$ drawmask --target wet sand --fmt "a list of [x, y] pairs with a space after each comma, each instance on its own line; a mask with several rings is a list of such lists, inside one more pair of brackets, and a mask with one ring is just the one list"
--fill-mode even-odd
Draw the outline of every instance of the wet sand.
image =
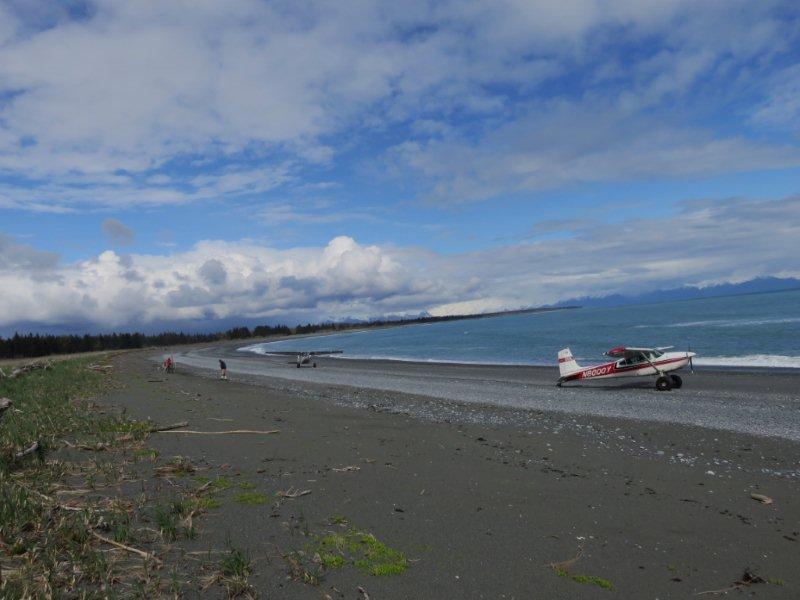
[[[703, 372], [685, 378], [685, 388], [664, 395], [638, 385], [575, 389], [554, 388], [554, 369], [321, 360], [318, 368], [297, 369], [285, 359], [241, 356], [229, 345], [174, 352], [179, 372], [169, 376], [155, 374], [155, 353], [134, 353], [117, 358], [117, 378], [124, 386], [105, 399], [137, 417], [166, 422], [188, 419], [193, 429], [279, 428], [281, 433], [268, 436], [154, 435], [150, 444], [166, 455], [179, 454], [252, 483], [269, 496], [291, 487], [311, 490], [308, 495], [274, 505], [246, 506], [229, 500], [202, 520], [203, 535], [187, 549], [223, 548], [227, 536], [254, 558], [253, 584], [268, 598], [363, 598], [357, 590], [360, 585], [374, 598], [687, 598], [699, 592], [725, 588], [749, 570], [772, 581], [729, 593], [791, 599], [800, 596], [800, 466], [798, 376], [787, 374]], [[414, 560], [406, 573], [392, 577], [373, 577], [350, 567], [329, 572], [318, 588], [289, 579], [284, 553], [309, 546], [306, 533], [331, 531], [330, 516], [339, 514]], [[573, 557], [580, 546], [584, 555], [570, 570], [571, 574], [601, 577], [613, 583], [613, 592], [556, 575], [548, 564]], [[220, 382], [214, 369], [218, 355], [227, 358], [231, 380]], [[750, 498], [753, 492], [773, 497], [773, 505], [764, 505]], [[350, 465], [359, 470], [335, 471]]]

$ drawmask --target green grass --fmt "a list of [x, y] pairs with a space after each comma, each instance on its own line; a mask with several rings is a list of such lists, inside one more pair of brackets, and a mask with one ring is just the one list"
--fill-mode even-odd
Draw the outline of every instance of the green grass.
[[210, 483], [210, 488], [214, 491], [223, 491], [233, 487], [234, 484], [225, 476], [220, 476], [213, 479], [209, 477], [200, 475], [195, 477], [195, 480], [199, 485], [201, 487], [206, 484]]
[[555, 572], [560, 577], [568, 578], [577, 583], [587, 585], [594, 585], [607, 590], [613, 590], [613, 584], [608, 580], [600, 577], [583, 575], [582, 574], [574, 575], [563, 569], [560, 569]]
[[222, 556], [219, 567], [219, 581], [225, 585], [229, 599], [244, 595], [249, 595], [249, 597], [254, 597], [255, 590], [249, 585], [248, 578], [251, 573], [251, 561], [249, 556], [241, 550], [236, 548], [230, 547], [227, 553]]
[[196, 505], [198, 509], [205, 510], [215, 509], [221, 507], [222, 503], [218, 499], [212, 498], [204, 497], [206, 498], [198, 498], [196, 501]]
[[231, 548], [222, 558], [220, 562], [220, 571], [224, 577], [247, 577], [250, 573], [250, 560], [246, 553], [239, 549]]
[[33, 371], [14, 379], [7, 378], [0, 380], [0, 396], [12, 399], [13, 407], [5, 412], [0, 421], [0, 471], [6, 472], [16, 467], [11, 458], [11, 452], [19, 450], [37, 439], [45, 452], [63, 445], [62, 438], [70, 436], [86, 444], [110, 443], [125, 433], [134, 439], [144, 439], [148, 425], [130, 421], [120, 417], [97, 414], [84, 399], [103, 390], [105, 380], [103, 375], [85, 368], [92, 360], [86, 358], [54, 362], [50, 369]]
[[311, 552], [318, 555], [322, 564], [329, 569], [339, 568], [349, 564], [368, 574], [376, 576], [387, 576], [403, 573], [408, 567], [408, 561], [404, 554], [387, 546], [372, 534], [354, 529], [350, 529], [344, 533], [330, 533], [320, 536], [314, 536], [314, 545]]
[[269, 497], [265, 494], [258, 492], [244, 492], [234, 496], [234, 501], [236, 502], [253, 506], [266, 504], [269, 500]]
[[[98, 411], [89, 399], [103, 392], [109, 384], [109, 376], [87, 369], [89, 363], [105, 358], [95, 356], [57, 361], [48, 369], [31, 371], [15, 379], [0, 379], [0, 397], [9, 397], [14, 405], [0, 417], [0, 543], [3, 573], [0, 582], [0, 598], [104, 598], [123, 581], [133, 589], [142, 589], [141, 597], [162, 597], [161, 576], [148, 574], [149, 569], [132, 569], [131, 556], [100, 541], [97, 535], [125, 544], [139, 545], [138, 532], [130, 506], [103, 491], [90, 497], [84, 493], [62, 498], [57, 493], [77, 486], [92, 489], [97, 483], [114, 484], [125, 478], [126, 452], [147, 437], [149, 425]], [[180, 509], [168, 505], [157, 518], [169, 537], [175, 535]], [[42, 451], [19, 460], [14, 459], [13, 454], [34, 441], [39, 442]], [[61, 460], [56, 451], [68, 445], [79, 449]], [[132, 452], [128, 455], [132, 463], [142, 456], [156, 459], [151, 450], [136, 456]], [[69, 503], [70, 511], [60, 505]]]
[[159, 505], [155, 507], [155, 514], [154, 519], [161, 535], [165, 542], [172, 542], [176, 540], [178, 532], [180, 511], [180, 507], [176, 507], [173, 503], [173, 505]]

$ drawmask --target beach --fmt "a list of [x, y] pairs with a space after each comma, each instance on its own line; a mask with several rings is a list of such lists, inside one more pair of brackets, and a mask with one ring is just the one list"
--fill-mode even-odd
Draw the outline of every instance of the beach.
[[[167, 377], [155, 370], [164, 351], [130, 353], [114, 359], [119, 387], [101, 401], [125, 408], [132, 417], [166, 423], [187, 419], [192, 430], [278, 429], [271, 435], [159, 435], [149, 443], [164, 456], [180, 455], [248, 482], [271, 497], [286, 489], [308, 493], [261, 507], [230, 502], [204, 516], [198, 541], [185, 541], [189, 551], [223, 547], [228, 539], [247, 550], [253, 561], [251, 583], [264, 598], [364, 598], [359, 586], [372, 598], [595, 598], [610, 595], [626, 598], [682, 598], [730, 587], [765, 598], [797, 598], [800, 526], [797, 375], [790, 372], [699, 372], [685, 377], [684, 389], [658, 394], [645, 381], [576, 389], [554, 387], [555, 369], [318, 359], [318, 367], [297, 369], [289, 357], [265, 357], [237, 352], [241, 344], [165, 350], [174, 356], [179, 371]], [[328, 570], [313, 585], [298, 579], [286, 555], [311, 553], [309, 539], [346, 527], [368, 532], [408, 557], [408, 570], [394, 576], [373, 576], [352, 567]], [[227, 361], [230, 381], [218, 380], [217, 358]], [[748, 572], [765, 582], [735, 587]], [[765, 505], [750, 494], [766, 495], [775, 502]]]

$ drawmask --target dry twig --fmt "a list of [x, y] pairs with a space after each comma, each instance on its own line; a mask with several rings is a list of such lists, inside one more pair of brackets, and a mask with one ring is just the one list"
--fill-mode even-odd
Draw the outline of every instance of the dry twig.
[[276, 429], [274, 430], [267, 430], [263, 431], [255, 430], [238, 430], [216, 431], [177, 430], [173, 431], [171, 430], [156, 430], [162, 433], [190, 434], [205, 435], [215, 435], [238, 434], [273, 434], [278, 433], [281, 431]]
[[144, 558], [155, 562], [160, 565], [162, 562], [159, 558], [154, 555], [130, 546], [125, 545], [103, 536], [91, 530], [92, 535], [98, 539], [104, 542], [119, 548], [138, 555]]
[[704, 595], [709, 594], [714, 595], [726, 593], [729, 591], [743, 587], [748, 587], [753, 584], [766, 583], [766, 580], [756, 574], [752, 573], [746, 569], [741, 579], [734, 582], [729, 586], [714, 590], [710, 590], [699, 592], [694, 595]]
[[276, 495], [280, 497], [287, 498], [297, 498], [311, 493], [311, 490], [301, 490], [291, 487], [284, 491], [278, 491]]
[[549, 566], [555, 571], [564, 571], [568, 569], [572, 566], [582, 557], [583, 553], [583, 546], [579, 544], [576, 554], [573, 558], [565, 560], [560, 562], [554, 563], [551, 562]]
[[188, 421], [183, 421], [175, 423], [161, 426], [157, 425], [152, 426], [148, 431], [150, 433], [167, 431], [184, 427], [188, 426]]

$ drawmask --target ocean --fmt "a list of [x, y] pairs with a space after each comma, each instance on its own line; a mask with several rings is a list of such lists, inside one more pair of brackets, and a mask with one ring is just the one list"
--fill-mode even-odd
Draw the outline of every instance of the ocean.
[[678, 350], [690, 349], [698, 354], [694, 365], [734, 367], [747, 366], [800, 368], [800, 290], [711, 298], [654, 304], [608, 308], [586, 308], [540, 313], [513, 314], [476, 319], [363, 330], [284, 340], [250, 346], [241, 350], [265, 354], [276, 351], [344, 350], [341, 358], [384, 359], [495, 364], [555, 365], [558, 349], [569, 347], [579, 363], [601, 362], [605, 351], [616, 346], [674, 346]]

